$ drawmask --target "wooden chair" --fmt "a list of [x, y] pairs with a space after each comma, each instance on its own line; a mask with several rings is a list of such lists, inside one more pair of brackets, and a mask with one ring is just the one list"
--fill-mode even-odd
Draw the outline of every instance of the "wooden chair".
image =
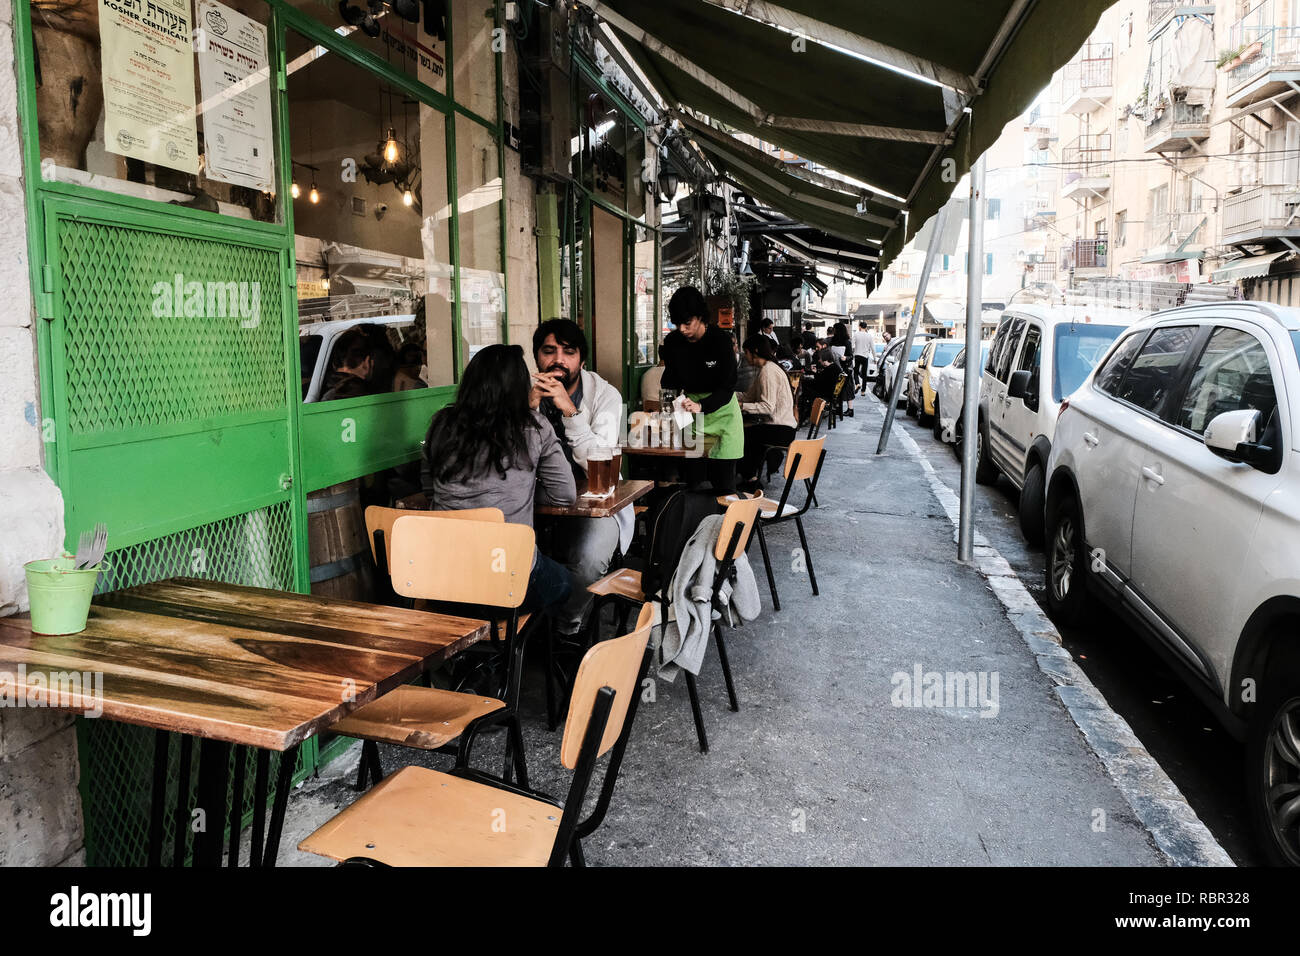
[[810, 411], [809, 418], [809, 426], [806, 438], [811, 439], [818, 437], [823, 417], [827, 404], [825, 399], [818, 397], [813, 400]]
[[[456, 766], [467, 766], [475, 734], [486, 725], [505, 722], [508, 731], [504, 775], [510, 777], [512, 761], [522, 784], [527, 786], [527, 772], [517, 712], [525, 633], [518, 610], [526, 595], [535, 545], [534, 530], [524, 525], [504, 523], [500, 509], [484, 509], [479, 520], [465, 518], [471, 511], [399, 514], [381, 538], [382, 526], [389, 515], [375, 514], [377, 553], [391, 569], [392, 588], [400, 596], [436, 601], [438, 610], [506, 623], [506, 635], [500, 651], [505, 660], [502, 698], [407, 684], [359, 708], [332, 726], [332, 732], [364, 740], [357, 784], [359, 790], [384, 778], [377, 744], [381, 742], [456, 754]], [[456, 555], [456, 561], [445, 560], [448, 554]]]
[[[762, 499], [758, 520], [758, 535], [775, 610], [781, 610], [771, 562], [764, 533], [764, 527], [792, 520], [796, 523], [814, 596], [819, 594], [811, 556], [802, 521], [814, 498], [816, 486], [825, 456], [825, 437], [814, 439], [795, 440], [788, 448], [784, 472], [786, 480], [779, 502]], [[789, 502], [790, 493], [795, 483], [800, 481], [805, 483], [806, 496], [802, 507], [797, 507]]]
[[842, 401], [842, 392], [849, 376], [845, 374], [841, 373], [833, 389], [832, 396], [830, 403], [830, 414], [828, 424], [828, 429], [832, 429], [836, 428], [838, 419], [843, 417], [840, 408]]
[[[715, 572], [711, 606], [728, 577], [737, 557], [746, 551], [753, 531], [759, 524], [757, 517], [764, 500], [760, 498], [745, 499], [729, 496], [718, 500], [725, 508], [724, 518], [714, 548], [714, 557], [720, 563]], [[669, 595], [662, 593], [651, 595], [643, 594], [642, 571], [624, 568], [609, 573], [587, 588], [596, 597], [590, 617], [593, 641], [598, 634], [600, 609], [609, 601], [620, 601], [635, 605], [648, 601], [658, 601], [661, 606], [661, 622], [667, 623]], [[738, 701], [719, 621], [715, 621], [710, 632], [717, 647], [732, 712], [738, 711]], [[702, 717], [695, 675], [684, 670], [700, 751], [708, 753], [708, 743]]]
[[[365, 509], [364, 516], [372, 557], [377, 570], [377, 587], [385, 589], [382, 598], [378, 597], [380, 604], [397, 597], [392, 588], [389, 572], [391, 557], [391, 538], [394, 523], [402, 516], [411, 514], [413, 510], [429, 514], [428, 509], [414, 509], [400, 506], [392, 508], [371, 505]], [[504, 523], [504, 514], [499, 508], [483, 508], [458, 511], [433, 512], [440, 516], [452, 519]], [[423, 499], [427, 507], [428, 501]]]
[[[564, 806], [538, 792], [460, 766], [449, 774], [411, 765], [389, 777], [302, 841], [298, 849], [355, 865], [418, 866], [562, 866], [567, 857], [576, 866], [584, 865], [581, 841], [597, 829], [607, 813], [640, 698], [640, 685], [652, 656], [648, 646], [654, 606], [646, 602], [641, 608], [634, 632], [596, 645], [585, 653], [576, 676], [561, 747], [561, 764], [574, 772]], [[580, 818], [597, 759], [612, 750], [596, 804], [588, 818]]]

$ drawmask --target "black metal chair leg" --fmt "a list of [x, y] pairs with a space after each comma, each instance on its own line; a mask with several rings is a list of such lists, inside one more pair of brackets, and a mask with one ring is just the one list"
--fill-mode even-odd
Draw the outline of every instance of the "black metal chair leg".
[[368, 761], [368, 746], [370, 742], [363, 740], [362, 745], [355, 788], [359, 792], [364, 792], [368, 786], [368, 774], [369, 770]]
[[775, 612], [781, 610], [771, 562], [761, 520], [757, 524], [758, 537], [767, 575]]
[[571, 843], [569, 856], [573, 867], [581, 867], [585, 868], [585, 857], [579, 840], [575, 837]]
[[268, 796], [268, 785], [270, 752], [258, 747], [255, 757], [254, 815], [250, 851], [250, 867], [256, 868], [263, 865], [266, 818], [266, 808]]
[[701, 711], [695, 678], [689, 671], [684, 671], [694, 721], [697, 732], [700, 751], [704, 753], [708, 753], [708, 744]]
[[552, 623], [548, 620], [546, 624], [546, 646], [545, 679], [547, 722], [549, 731], [554, 732], [557, 727], [557, 717], [556, 694], [554, 683], [554, 633]]
[[721, 626], [714, 623], [714, 634], [730, 703], [730, 708], [734, 713], [739, 710], [737, 697], [722, 634]]
[[803, 525], [800, 517], [796, 517], [795, 521], [799, 534], [811, 583], [813, 596], [819, 596], [819, 591], [815, 576], [814, 568]]
[[529, 784], [525, 752], [519, 720], [517, 714], [510, 717], [507, 729], [510, 745], [512, 750], [517, 781], [523, 789], [530, 789]]
[[269, 868], [275, 867], [293, 773], [297, 760], [299, 745], [295, 745], [280, 754], [280, 765], [278, 769], [276, 791], [269, 822], [267, 840], [263, 858], [263, 866]]

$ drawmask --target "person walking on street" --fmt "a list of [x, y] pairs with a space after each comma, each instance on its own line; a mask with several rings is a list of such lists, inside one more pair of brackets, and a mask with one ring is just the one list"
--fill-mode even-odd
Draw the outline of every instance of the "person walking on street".
[[736, 393], [737, 369], [731, 334], [709, 324], [706, 300], [697, 288], [685, 285], [675, 292], [668, 303], [669, 317], [676, 329], [665, 338], [661, 352], [665, 365], [662, 387], [683, 390], [686, 395], [685, 410], [699, 415], [697, 429], [699, 435], [713, 436], [714, 444], [707, 458], [686, 459], [688, 472], [698, 482], [706, 477], [717, 494], [729, 494], [735, 491], [735, 466], [743, 453], [743, 424]]
[[874, 355], [875, 343], [874, 338], [865, 320], [861, 320], [858, 324], [858, 329], [853, 335], [852, 340], [855, 370], [857, 378], [859, 394], [865, 394], [867, 389], [867, 379], [870, 369], [870, 364]]

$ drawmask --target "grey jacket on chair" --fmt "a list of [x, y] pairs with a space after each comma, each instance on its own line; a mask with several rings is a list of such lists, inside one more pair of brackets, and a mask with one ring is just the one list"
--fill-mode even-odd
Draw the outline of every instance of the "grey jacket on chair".
[[686, 546], [668, 589], [673, 620], [665, 623], [659, 650], [659, 675], [669, 681], [674, 680], [678, 669], [683, 668], [694, 674], [699, 674], [713, 621], [725, 617], [726, 623], [733, 627], [755, 619], [761, 610], [758, 588], [746, 555], [742, 552], [734, 561], [735, 583], [724, 581], [719, 590], [720, 610], [709, 606], [718, 563], [713, 552], [724, 519], [724, 515], [710, 515], [702, 520]]

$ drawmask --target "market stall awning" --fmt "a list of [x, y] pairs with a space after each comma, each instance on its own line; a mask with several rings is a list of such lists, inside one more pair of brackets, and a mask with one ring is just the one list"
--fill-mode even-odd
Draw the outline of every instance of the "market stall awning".
[[742, 222], [772, 224], [771, 230], [764, 233], [766, 240], [788, 255], [832, 272], [841, 270], [864, 276], [874, 271], [879, 259], [878, 248], [815, 229], [807, 230], [782, 229], [781, 224], [784, 220], [769, 211], [747, 203], [735, 203], [732, 208]]
[[1235, 281], [1243, 279], [1261, 277], [1267, 275], [1275, 261], [1284, 256], [1291, 257], [1296, 253], [1286, 250], [1269, 254], [1245, 258], [1236, 261], [1224, 267], [1214, 271], [1211, 278], [1213, 283], [1222, 283]]
[[[909, 4], [869, 0], [855, 4], [837, 0], [656, 0], [583, 0], [609, 24], [664, 100], [793, 152], [869, 186], [878, 196], [867, 210], [878, 213], [879, 192], [899, 198], [910, 214], [906, 222], [886, 228], [882, 269], [949, 196], [958, 180], [1080, 47], [1112, 0], [1079, 0], [1070, 4], [1028, 0], [933, 0]], [[772, 205], [796, 217], [794, 195], [787, 194]], [[860, 219], [849, 237], [859, 239], [873, 235]]]

